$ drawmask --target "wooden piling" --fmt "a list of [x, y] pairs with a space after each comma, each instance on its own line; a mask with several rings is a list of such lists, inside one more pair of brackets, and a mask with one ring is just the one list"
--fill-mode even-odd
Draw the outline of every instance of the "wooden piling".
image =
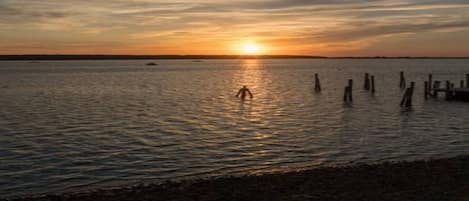
[[412, 100], [415, 84], [415, 82], [411, 82], [411, 86], [408, 88], [406, 90], [400, 104], [401, 106], [410, 107], [412, 106]]
[[353, 94], [352, 96], [353, 92], [353, 81], [351, 78], [348, 83], [349, 83], [349, 95], [348, 93], [350, 102], [353, 102]]
[[405, 80], [404, 73], [402, 70], [400, 73], [400, 87], [401, 89], [405, 89], [406, 88], [406, 84]]
[[406, 107], [411, 107], [412, 105], [412, 100], [415, 86], [415, 82], [411, 82], [410, 90], [410, 94], [408, 100], [406, 104]]
[[401, 100], [400, 105], [401, 107], [405, 105], [406, 101], [407, 98], [409, 93], [409, 89], [406, 89]]
[[369, 89], [370, 91], [370, 82], [369, 73], [365, 73], [364, 82], [364, 89], [368, 91]]
[[434, 84], [433, 89], [439, 89], [441, 84], [441, 82], [439, 81], [434, 81]]
[[317, 92], [321, 92], [321, 86], [319, 78], [317, 72], [315, 75], [315, 91]]
[[433, 77], [431, 73], [429, 75], [428, 85], [429, 84], [428, 92], [431, 92], [432, 88], [432, 86], [431, 86], [433, 82]]
[[431, 90], [433, 90], [432, 95], [432, 97], [437, 98], [438, 94], [436, 91], [436, 89], [439, 89], [440, 87], [441, 82], [436, 80], [435, 80], [433, 85], [433, 89]]
[[353, 88], [353, 81], [351, 78], [348, 82], [348, 86], [345, 87], [344, 94], [344, 98], [343, 96], [344, 102], [353, 102], [353, 98], [352, 94]]
[[451, 83], [451, 87], [450, 90], [451, 88], [450, 93], [450, 99], [453, 99], [455, 95], [455, 84], [453, 83]]
[[415, 84], [415, 82], [411, 82], [411, 85], [409, 89], [410, 89], [409, 96], [406, 103], [406, 107], [411, 107], [412, 105], [412, 100]]
[[371, 79], [371, 93], [375, 93], [375, 78], [372, 74]]

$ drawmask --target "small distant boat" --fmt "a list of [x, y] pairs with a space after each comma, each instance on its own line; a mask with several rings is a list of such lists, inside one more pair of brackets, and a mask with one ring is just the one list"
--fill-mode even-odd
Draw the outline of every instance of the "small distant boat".
[[159, 64], [152, 62], [146, 63], [147, 66], [155, 66]]

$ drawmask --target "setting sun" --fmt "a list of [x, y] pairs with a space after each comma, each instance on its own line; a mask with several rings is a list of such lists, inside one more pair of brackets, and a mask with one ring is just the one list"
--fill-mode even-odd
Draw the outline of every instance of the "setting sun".
[[260, 52], [260, 48], [259, 45], [258, 45], [254, 43], [247, 43], [242, 46], [242, 51], [246, 54], [258, 54]]

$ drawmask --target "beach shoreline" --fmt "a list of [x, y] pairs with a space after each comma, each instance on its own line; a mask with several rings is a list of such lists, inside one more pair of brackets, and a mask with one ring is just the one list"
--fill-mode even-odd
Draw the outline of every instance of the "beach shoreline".
[[5, 201], [52, 201], [61, 200], [66, 201], [111, 200], [116, 201], [127, 200], [199, 200], [203, 201], [216, 200], [346, 200], [350, 201], [359, 200], [378, 200], [382, 201], [393, 200], [410, 200], [441, 201], [446, 200], [465, 201], [469, 199], [469, 155], [450, 158], [408, 162], [389, 162], [378, 164], [362, 164], [339, 167], [322, 167], [299, 171], [254, 175], [213, 178], [207, 178], [195, 180], [171, 181], [158, 184], [146, 184], [108, 189], [99, 189], [91, 191], [58, 195], [44, 195], [40, 196], [0, 200]]

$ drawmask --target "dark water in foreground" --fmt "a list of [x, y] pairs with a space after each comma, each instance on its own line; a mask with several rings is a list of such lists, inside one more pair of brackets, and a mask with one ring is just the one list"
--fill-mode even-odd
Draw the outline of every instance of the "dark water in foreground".
[[[157, 61], [158, 66], [144, 66], [149, 61], [46, 61], [38, 63], [18, 62], [0, 62], [0, 197], [44, 193], [50, 193], [169, 179], [252, 173], [335, 164], [423, 159], [467, 154], [469, 149], [469, 103], [423, 100], [423, 82], [431, 71], [438, 80], [451, 80], [457, 83], [469, 72], [469, 60], [288, 60], [213, 60], [201, 62], [183, 61]], [[398, 71], [405, 71], [407, 79], [417, 82], [413, 111], [402, 110], [399, 106], [402, 91], [398, 87]], [[342, 101], [343, 88], [349, 78], [355, 79], [354, 105], [344, 105]], [[363, 72], [368, 72], [376, 76], [377, 93], [373, 96], [362, 90]], [[254, 100], [240, 101], [233, 96], [242, 85], [248, 85], [254, 94]], [[324, 92], [315, 95], [312, 83], [314, 73], [320, 73]]]

